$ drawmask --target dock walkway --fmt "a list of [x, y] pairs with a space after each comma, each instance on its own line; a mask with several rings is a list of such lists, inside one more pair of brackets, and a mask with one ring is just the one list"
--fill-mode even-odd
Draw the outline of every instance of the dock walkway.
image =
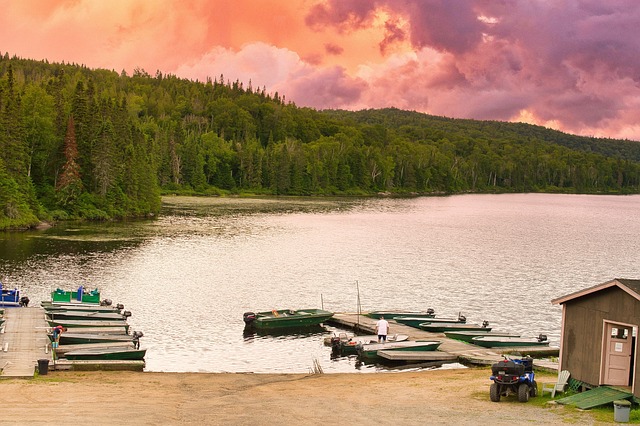
[[[403, 334], [408, 335], [410, 340], [438, 340], [442, 342], [438, 349], [439, 352], [444, 352], [448, 357], [453, 356], [460, 362], [468, 364], [485, 365], [490, 365], [503, 359], [503, 354], [512, 354], [516, 352], [543, 356], [552, 355], [557, 356], [558, 349], [546, 347], [493, 348], [485, 348], [446, 337], [443, 333], [434, 333], [425, 331], [389, 320], [390, 324], [390, 335], [397, 334]], [[375, 325], [378, 320], [353, 313], [336, 313], [328, 322], [338, 326], [369, 334], [375, 334]], [[558, 363], [550, 360], [534, 359], [534, 366], [540, 369], [552, 372], [558, 372]]]
[[51, 354], [46, 350], [49, 340], [46, 333], [47, 324], [44, 318], [44, 310], [39, 307], [19, 307], [14, 308], [6, 308], [4, 312], [4, 332], [0, 334], [0, 367], [1, 373], [0, 378], [33, 378], [35, 370], [39, 359], [51, 359]]

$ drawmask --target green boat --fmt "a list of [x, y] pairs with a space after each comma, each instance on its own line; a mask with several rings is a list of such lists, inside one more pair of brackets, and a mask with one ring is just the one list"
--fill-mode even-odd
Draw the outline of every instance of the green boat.
[[430, 332], [462, 331], [490, 331], [491, 329], [488, 322], [484, 321], [482, 325], [476, 324], [459, 323], [455, 322], [447, 323], [446, 322], [436, 323], [426, 322], [419, 324], [419, 329]]
[[146, 349], [139, 349], [124, 347], [110, 347], [112, 348], [91, 349], [79, 350], [67, 352], [63, 356], [69, 360], [143, 360], [146, 353]]
[[100, 304], [100, 292], [97, 288], [90, 291], [85, 290], [84, 286], [80, 286], [76, 291], [68, 291], [58, 288], [54, 291], [51, 292], [51, 302], [56, 303], [69, 303], [75, 300], [75, 303], [94, 304]]
[[458, 331], [444, 331], [444, 334], [448, 337], [453, 339], [470, 343], [474, 337], [520, 337], [520, 334], [514, 334], [506, 332], [500, 332], [486, 330]]
[[361, 344], [357, 346], [358, 355], [361, 360], [368, 361], [378, 361], [382, 359], [378, 354], [378, 351], [384, 350], [385, 351], [434, 351], [439, 347], [442, 342], [440, 341], [404, 341], [392, 343], [381, 343]]
[[541, 335], [537, 338], [515, 337], [498, 337], [484, 336], [474, 337], [471, 341], [471, 343], [479, 346], [490, 348], [501, 347], [523, 347], [544, 346], [548, 346], [549, 342], [545, 335]]
[[[119, 342], [128, 342], [132, 343], [141, 338], [143, 334], [135, 331], [133, 335], [117, 334], [94, 334], [72, 333], [62, 332], [59, 337], [59, 345], [68, 345], [89, 344], [96, 343]], [[49, 337], [53, 342], [53, 336], [50, 332]]]
[[124, 305], [120, 304], [113, 306], [107, 306], [91, 304], [67, 303], [53, 303], [44, 301], [40, 304], [45, 310], [47, 312], [70, 311], [87, 312], [119, 313], [123, 308], [124, 310]]
[[301, 309], [299, 310], [277, 310], [254, 313], [248, 312], [244, 314], [243, 319], [247, 327], [254, 328], [258, 330], [289, 329], [293, 329], [317, 326], [333, 316], [333, 312], [317, 309]]
[[[335, 356], [345, 356], [357, 354], [357, 347], [361, 344], [369, 344], [378, 342], [378, 335], [347, 336], [346, 333], [341, 333], [337, 336], [331, 337], [329, 343], [332, 347], [332, 354]], [[387, 337], [387, 343], [407, 341], [408, 339], [408, 335], [395, 334]]]
[[85, 320], [108, 321], [126, 320], [127, 318], [131, 316], [129, 310], [123, 313], [117, 312], [95, 312], [73, 311], [47, 311], [46, 316], [52, 320]]
[[127, 333], [129, 328], [129, 324], [125, 321], [111, 321], [89, 320], [68, 320], [60, 319], [58, 320], [47, 320], [48, 324], [52, 327], [60, 325], [67, 328], [86, 327], [93, 327], [91, 328], [100, 327], [116, 327], [123, 328]]
[[434, 323], [466, 323], [466, 319], [464, 316], [460, 316], [456, 319], [457, 318], [434, 318], [412, 317], [408, 317], [401, 316], [393, 319], [398, 323], [416, 328], [420, 328], [420, 324], [425, 322]]
[[394, 319], [401, 316], [404, 317], [410, 317], [431, 318], [435, 317], [435, 312], [431, 307], [425, 311], [417, 311], [419, 312], [411, 311], [388, 310], [384, 311], [374, 311], [366, 313], [365, 316], [376, 319], [383, 317], [386, 319]]

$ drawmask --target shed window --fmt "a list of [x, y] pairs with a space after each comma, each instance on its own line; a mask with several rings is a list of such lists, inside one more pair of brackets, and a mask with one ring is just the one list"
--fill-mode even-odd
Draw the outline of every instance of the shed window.
[[625, 328], [621, 328], [613, 327], [611, 330], [611, 336], [612, 338], [621, 339], [627, 339], [629, 336], [629, 329]]

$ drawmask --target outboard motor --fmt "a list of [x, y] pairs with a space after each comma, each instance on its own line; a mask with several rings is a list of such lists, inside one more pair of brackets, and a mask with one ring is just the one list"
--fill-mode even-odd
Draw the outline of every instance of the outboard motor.
[[435, 310], [432, 308], [428, 308], [426, 312], [431, 315], [435, 314]]
[[459, 322], [466, 323], [466, 317], [463, 315], [459, 314], [458, 319]]
[[485, 319], [482, 323], [482, 327], [485, 328], [487, 328], [489, 326], [489, 322], [486, 320]]
[[134, 331], [133, 333], [133, 337], [132, 341], [134, 345], [135, 349], [139, 349], [140, 345], [139, 339], [144, 336], [142, 332]]
[[537, 338], [538, 342], [542, 342], [547, 341], [547, 335], [543, 334], [540, 334]]
[[125, 311], [121, 314], [126, 318], [131, 317], [132, 315], [131, 311]]
[[253, 312], [245, 312], [243, 315], [243, 321], [244, 321], [246, 325], [252, 325], [253, 323], [256, 319], [256, 314]]
[[101, 306], [110, 306], [112, 305], [112, 301], [109, 299], [103, 299], [100, 303]]
[[27, 296], [22, 296], [19, 301], [19, 306], [24, 307], [28, 307], [30, 300]]
[[117, 309], [120, 310], [124, 309], [124, 305], [120, 303], [119, 302], [116, 306]]

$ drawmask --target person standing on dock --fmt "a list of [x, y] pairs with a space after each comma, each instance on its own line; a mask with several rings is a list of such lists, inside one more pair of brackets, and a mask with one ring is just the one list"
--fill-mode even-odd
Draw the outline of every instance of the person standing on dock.
[[378, 343], [382, 343], [386, 342], [388, 331], [389, 333], [389, 324], [384, 318], [384, 316], [381, 316], [379, 321], [377, 321], [376, 326], [376, 333], [378, 336]]

